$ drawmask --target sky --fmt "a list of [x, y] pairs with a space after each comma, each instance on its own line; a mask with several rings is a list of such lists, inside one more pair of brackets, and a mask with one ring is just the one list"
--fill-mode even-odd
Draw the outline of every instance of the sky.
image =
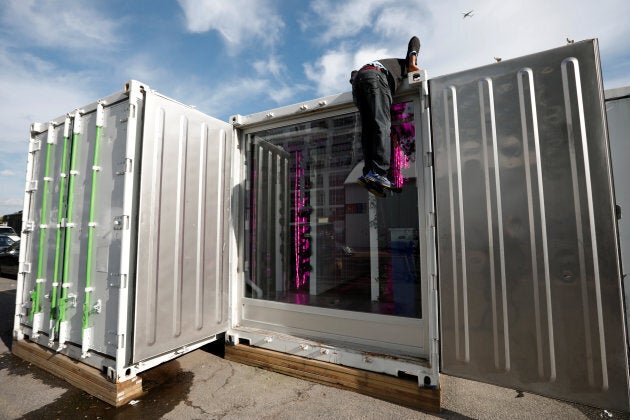
[[[404, 56], [409, 38], [417, 34], [422, 44], [418, 63], [432, 78], [492, 63], [497, 56], [504, 60], [565, 45], [568, 39], [578, 40], [598, 38], [605, 89], [630, 86], [630, 1], [626, 0], [409, 0], [405, 1], [375, 0], [92, 0], [0, 0], [0, 215], [22, 210], [30, 123], [45, 122], [120, 90], [127, 80], [137, 79], [163, 94], [225, 121], [233, 114], [246, 115], [350, 90], [348, 80], [350, 71], [373, 59]], [[471, 9], [474, 16], [462, 18]]]

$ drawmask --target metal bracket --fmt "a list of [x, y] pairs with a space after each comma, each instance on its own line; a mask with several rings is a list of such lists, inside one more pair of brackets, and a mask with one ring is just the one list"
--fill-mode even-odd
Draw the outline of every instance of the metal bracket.
[[113, 222], [114, 226], [113, 229], [116, 230], [125, 230], [129, 228], [129, 216], [123, 215], [122, 216], [118, 216], [114, 217], [114, 221]]
[[19, 273], [22, 274], [29, 274], [31, 271], [31, 263], [27, 262], [24, 262], [20, 263]]
[[427, 219], [429, 227], [432, 228], [436, 227], [436, 214], [433, 212], [429, 212], [427, 215]]
[[48, 128], [48, 124], [44, 123], [33, 123], [31, 124], [31, 128], [30, 130], [32, 134], [39, 134], [43, 132]]
[[69, 293], [66, 299], [68, 306], [75, 308], [77, 307], [77, 295], [73, 293]]
[[78, 109], [71, 115], [74, 117], [73, 124], [73, 134], [80, 134], [82, 130], [81, 112], [82, 111]]
[[32, 181], [27, 181], [25, 189], [25, 192], [29, 193], [37, 190], [38, 188], [38, 181], [36, 180], [30, 180]]
[[91, 311], [89, 312], [99, 314], [102, 312], [102, 302], [99, 298], [93, 306]]
[[53, 122], [49, 122], [47, 132], [47, 143], [50, 144], [56, 144], [56, 140], [54, 130], [54, 126]]
[[92, 327], [88, 327], [90, 328], [86, 328], [83, 330], [82, 339], [82, 351], [81, 358], [85, 358], [90, 357], [89, 349], [92, 343], [93, 339], [93, 331]]
[[96, 126], [103, 127], [104, 125], [104, 101], [100, 100], [99, 100], [97, 105], [96, 112]]
[[124, 161], [119, 163], [116, 168], [115, 173], [117, 175], [123, 175], [127, 173], [131, 173], [133, 168], [133, 163], [132, 159], [128, 158]]
[[242, 125], [243, 123], [243, 116], [238, 114], [230, 117], [230, 122], [231, 122], [233, 126], [237, 127]]
[[28, 233], [26, 234], [33, 232], [35, 228], [35, 222], [30, 220], [24, 223], [23, 229], [23, 233]]
[[41, 142], [42, 141], [33, 139], [33, 140], [30, 141], [29, 148], [29, 153], [33, 153], [38, 151], [41, 150]]
[[426, 72], [422, 70], [417, 70], [419, 71], [409, 72], [407, 75], [408, 82], [410, 86], [416, 84], [422, 83], [425, 79]]
[[128, 281], [128, 275], [126, 274], [110, 273], [108, 277], [109, 279], [109, 283], [108, 283], [110, 287], [115, 287], [120, 288], [122, 289], [127, 287]]

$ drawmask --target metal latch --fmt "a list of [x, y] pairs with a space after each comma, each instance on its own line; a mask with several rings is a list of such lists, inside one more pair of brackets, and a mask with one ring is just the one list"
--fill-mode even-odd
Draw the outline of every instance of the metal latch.
[[32, 181], [27, 181], [25, 189], [26, 192], [32, 192], [37, 190], [38, 188], [38, 181], [36, 180], [30, 180]]
[[122, 216], [118, 216], [114, 217], [113, 223], [114, 227], [112, 228], [115, 230], [121, 230], [125, 229], [125, 230], [129, 228], [129, 216], [123, 215]]
[[67, 305], [70, 307], [76, 308], [77, 306], [77, 295], [73, 293], [69, 293], [66, 299]]
[[417, 84], [420, 83], [425, 80], [425, 76], [426, 72], [422, 70], [418, 70], [413, 72], [409, 72], [407, 75], [409, 85]]

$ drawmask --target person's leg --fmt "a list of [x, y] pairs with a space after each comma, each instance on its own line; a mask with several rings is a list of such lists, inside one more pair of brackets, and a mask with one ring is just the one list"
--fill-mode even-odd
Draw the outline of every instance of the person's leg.
[[361, 143], [364, 161], [365, 164], [363, 170], [364, 175], [373, 169], [374, 164], [375, 150], [374, 144], [378, 141], [376, 136], [377, 128], [375, 122], [376, 101], [379, 94], [378, 84], [379, 86], [378, 73], [371, 71], [365, 71], [358, 74], [353, 85], [353, 95], [354, 101], [358, 108], [360, 113], [361, 125]]
[[391, 93], [385, 75], [381, 73], [379, 75], [377, 88], [374, 97], [374, 116], [374, 133], [372, 141], [372, 154], [373, 166], [371, 169], [378, 174], [383, 176], [387, 176], [390, 166], [391, 144], [390, 131], [391, 133], [391, 112], [390, 112], [392, 101]]

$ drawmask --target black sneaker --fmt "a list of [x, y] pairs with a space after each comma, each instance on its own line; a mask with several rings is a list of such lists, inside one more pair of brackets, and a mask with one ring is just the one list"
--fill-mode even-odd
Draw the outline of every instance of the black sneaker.
[[366, 188], [369, 192], [378, 197], [383, 198], [387, 196], [382, 186], [378, 184], [373, 182], [364, 176], [360, 176], [357, 181], [362, 187]]
[[391, 190], [393, 190], [396, 188], [392, 182], [387, 179], [387, 177], [380, 175], [370, 170], [365, 176], [364, 176], [366, 180], [370, 181], [375, 184], [379, 185], [383, 188]]

